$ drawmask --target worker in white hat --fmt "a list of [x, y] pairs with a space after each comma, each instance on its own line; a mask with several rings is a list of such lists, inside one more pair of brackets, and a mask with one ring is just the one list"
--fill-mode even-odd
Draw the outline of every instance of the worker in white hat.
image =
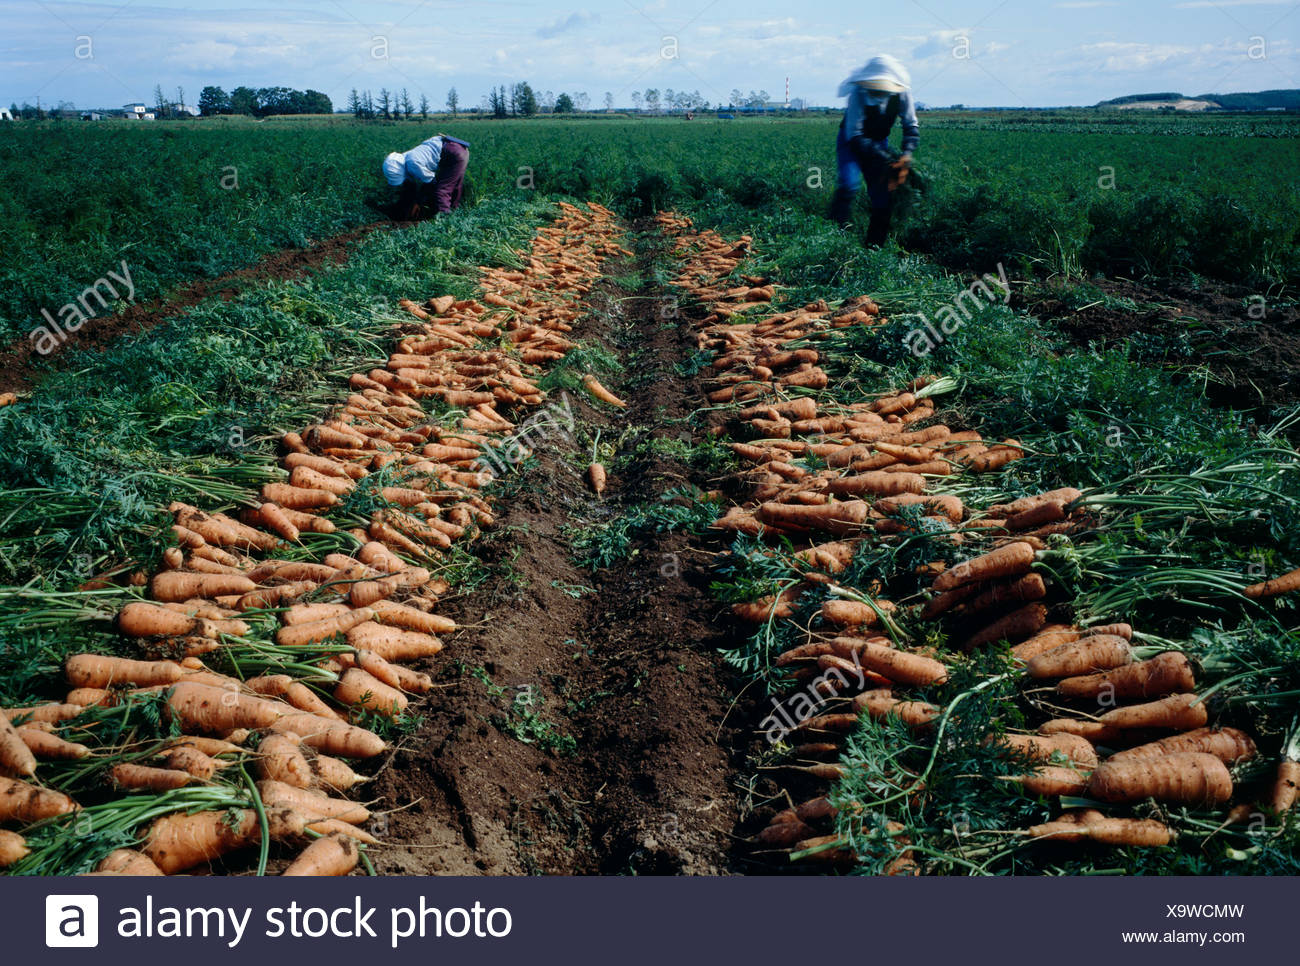
[[[839, 95], [849, 98], [837, 138], [837, 186], [832, 200], [831, 217], [842, 226], [850, 225], [852, 204], [862, 183], [866, 182], [871, 211], [867, 237], [867, 245], [878, 246], [884, 243], [890, 228], [893, 191], [905, 181], [914, 152], [919, 143], [919, 130], [908, 71], [899, 61], [887, 54], [874, 57], [839, 86]], [[889, 144], [890, 133], [896, 121], [901, 121], [902, 135], [901, 154], [895, 154]]]
[[469, 159], [468, 142], [439, 133], [406, 152], [393, 152], [386, 156], [380, 167], [389, 186], [403, 188], [397, 205], [398, 216], [410, 221], [418, 218], [423, 204], [430, 206], [435, 214], [451, 211], [461, 204], [464, 178]]

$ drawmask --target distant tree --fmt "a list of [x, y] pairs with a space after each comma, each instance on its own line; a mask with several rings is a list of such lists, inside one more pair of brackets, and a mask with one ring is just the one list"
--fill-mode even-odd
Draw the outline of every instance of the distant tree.
[[662, 98], [663, 105], [666, 111], [671, 112], [676, 105], [677, 99], [677, 95], [672, 88], [666, 88], [663, 93]]
[[230, 113], [231, 104], [230, 97], [221, 87], [207, 86], [201, 90], [198, 106], [202, 116], [207, 117]]
[[634, 109], [636, 112], [640, 112], [643, 96], [640, 91], [631, 91], [631, 99], [633, 103]]
[[606, 113], [613, 111], [614, 101], [613, 93], [607, 91], [604, 95], [604, 103]]
[[359, 119], [361, 108], [361, 98], [356, 88], [352, 88], [349, 94], [347, 108], [348, 112]]
[[419, 111], [423, 120], [427, 120], [429, 115], [430, 104], [426, 95], [422, 91], [420, 98]]
[[176, 92], [177, 96], [176, 107], [178, 115], [184, 117], [189, 116], [188, 112], [183, 109], [187, 106], [183, 86], [178, 85]]
[[230, 112], [234, 114], [247, 115], [252, 115], [256, 113], [258, 106], [258, 91], [246, 86], [241, 86], [234, 89], [230, 95]]
[[164, 118], [167, 114], [167, 105], [161, 84], [156, 84], [154, 91], [154, 112], [157, 118]]
[[407, 88], [402, 88], [400, 95], [400, 105], [401, 111], [405, 119], [409, 120], [414, 111], [414, 106], [411, 100]]
[[537, 98], [539, 110], [543, 113], [549, 113], [554, 111], [555, 97], [551, 91], [547, 90], [541, 93]]
[[658, 113], [660, 106], [660, 93], [658, 89], [654, 88], [648, 88], [644, 93], [647, 109], [653, 113]]
[[585, 113], [589, 110], [590, 104], [590, 96], [585, 92], [577, 92], [573, 97], [574, 104], [577, 111]]
[[748, 96], [745, 100], [744, 105], [751, 108], [762, 108], [771, 98], [766, 90], [757, 91], [751, 90]]
[[376, 115], [376, 111], [373, 97], [368, 89], [363, 96], [363, 114], [366, 119], [373, 119]]
[[378, 106], [383, 118], [386, 120], [392, 119], [392, 96], [386, 88], [381, 88], [379, 95]]
[[325, 93], [313, 90], [307, 90], [304, 97], [304, 113], [313, 114], [334, 114], [334, 107], [332, 101]]
[[457, 114], [459, 105], [459, 94], [454, 86], [449, 89], [446, 98], [446, 106], [449, 112], [454, 116]]
[[743, 106], [745, 102], [743, 93], [738, 89], [732, 89], [729, 96], [729, 106], [735, 108]]
[[558, 114], [565, 113], [573, 113], [575, 109], [574, 101], [569, 94], [562, 92], [557, 98], [554, 105], [554, 113]]
[[519, 82], [511, 89], [511, 101], [512, 113], [524, 116], [535, 116], [538, 112], [539, 106], [536, 94], [527, 82]]

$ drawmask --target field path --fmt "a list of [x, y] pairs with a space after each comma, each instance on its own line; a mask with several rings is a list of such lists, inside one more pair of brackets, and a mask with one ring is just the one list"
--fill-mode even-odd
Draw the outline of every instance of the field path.
[[[443, 610], [460, 623], [483, 622], [451, 637], [439, 663], [444, 671], [420, 732], [404, 743], [374, 791], [394, 804], [417, 803], [390, 816], [376, 867], [386, 873], [564, 873], [719, 874], [733, 871], [740, 763], [728, 750], [748, 747], [752, 714], [744, 704], [733, 705], [740, 681], [718, 658], [717, 647], [729, 644], [717, 603], [708, 597], [709, 559], [680, 534], [662, 534], [639, 541], [636, 556], [595, 574], [574, 564], [566, 525], [594, 516], [604, 519], [688, 482], [708, 486], [690, 466], [658, 456], [642, 458], [612, 475], [603, 502], [584, 485], [579, 441], [560, 434], [537, 445], [538, 467], [527, 474], [514, 499], [499, 502], [497, 533], [475, 552], [491, 555], [503, 573], [464, 600], [464, 613], [452, 602]], [[577, 423], [612, 440], [627, 426], [643, 425], [656, 437], [681, 438], [699, 392], [674, 367], [688, 349], [681, 329], [662, 316], [665, 294], [650, 281], [650, 253], [643, 250], [635, 261], [611, 262], [606, 274], [635, 273], [642, 281], [634, 293], [606, 279], [588, 297], [589, 314], [570, 336], [581, 343], [604, 342], [626, 361], [635, 349], [635, 362], [610, 386], [629, 403], [625, 411], [594, 407], [584, 395], [570, 395]], [[549, 752], [510, 733], [528, 713], [577, 745], [571, 754]]]
[[102, 350], [124, 336], [137, 334], [156, 327], [213, 297], [229, 301], [261, 282], [297, 280], [322, 267], [346, 261], [354, 246], [376, 230], [389, 230], [403, 226], [385, 219], [356, 227], [328, 238], [317, 240], [305, 248], [290, 248], [268, 253], [253, 264], [213, 278], [199, 278], [180, 285], [164, 297], [136, 303], [116, 315], [92, 318], [46, 356], [36, 354], [30, 339], [26, 336], [0, 347], [0, 392], [25, 392], [37, 385], [52, 364], [55, 369], [63, 367], [69, 349]]

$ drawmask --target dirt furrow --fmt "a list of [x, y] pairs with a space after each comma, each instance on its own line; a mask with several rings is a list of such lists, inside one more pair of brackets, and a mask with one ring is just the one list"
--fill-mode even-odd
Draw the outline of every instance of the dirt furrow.
[[[534, 459], [505, 477], [496, 530], [477, 548], [491, 574], [484, 586], [445, 611], [469, 627], [450, 639], [421, 729], [403, 743], [375, 789], [390, 801], [412, 805], [389, 816], [383, 838], [397, 844], [380, 854], [380, 871], [401, 873], [512, 874], [566, 873], [717, 874], [734, 871], [740, 762], [728, 749], [744, 749], [752, 732], [752, 709], [735, 699], [740, 683], [717, 655], [730, 641], [708, 592], [709, 559], [696, 538], [674, 533], [636, 535], [628, 558], [593, 572], [574, 561], [574, 542], [581, 528], [608, 525], [684, 485], [708, 486], [707, 474], [677, 456], [692, 439], [687, 420], [699, 392], [675, 366], [687, 350], [651, 274], [653, 248], [645, 247], [635, 259], [609, 265], [609, 276], [587, 300], [592, 311], [570, 336], [584, 345], [603, 344], [625, 361], [626, 369], [606, 383], [629, 404], [625, 410], [594, 404], [581, 392], [553, 393], [558, 412], [571, 405], [572, 429], [537, 436]], [[595, 433], [617, 446], [604, 499], [596, 499], [582, 479]]]

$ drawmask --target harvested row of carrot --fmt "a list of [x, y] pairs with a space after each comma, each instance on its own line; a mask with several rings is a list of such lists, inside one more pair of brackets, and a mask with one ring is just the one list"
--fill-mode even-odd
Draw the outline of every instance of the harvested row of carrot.
[[[1011, 777], [1031, 797], [1084, 796], [1114, 808], [1146, 801], [1225, 809], [1235, 795], [1230, 767], [1257, 754], [1252, 737], [1232, 727], [1212, 727], [1190, 661], [1176, 650], [1137, 660], [1128, 624], [1082, 627], [1048, 623], [1056, 587], [1040, 558], [1064, 537], [1083, 533], [1097, 523], [1080, 505], [1082, 492], [1068, 487], [979, 509], [935, 489], [956, 474], [996, 470], [1024, 455], [1016, 440], [989, 443], [972, 431], [954, 431], [940, 421], [933, 401], [944, 381], [925, 376], [891, 394], [849, 403], [832, 400], [817, 343], [839, 327], [882, 324], [879, 307], [868, 298], [852, 298], [833, 308], [823, 301], [783, 310], [768, 279], [741, 276], [749, 289], [725, 284], [751, 250], [748, 236], [733, 243], [676, 215], [659, 215], [659, 226], [671, 239], [682, 270], [673, 282], [708, 312], [695, 324], [697, 347], [714, 355], [704, 374], [710, 404], [742, 404], [718, 430], [732, 437], [731, 448], [748, 467], [737, 481], [744, 496], [713, 524], [717, 530], [793, 546], [800, 576], [772, 595], [732, 605], [737, 618], [750, 623], [790, 622], [804, 641], [772, 660], [790, 682], [789, 769], [805, 779], [834, 782], [846, 774], [845, 740], [862, 716], [900, 721], [920, 739], [932, 734], [946, 710], [913, 693], [945, 684], [956, 657], [906, 645], [897, 619], [913, 627], [941, 621], [956, 650], [968, 652], [1006, 641], [1029, 689], [1051, 689], [1037, 734], [990, 734], [989, 743], [1039, 764]], [[925, 599], [897, 603], [842, 588], [836, 582], [862, 546], [893, 542], [922, 531], [972, 553], [953, 567], [936, 560], [921, 570], [934, 576]], [[852, 864], [860, 857], [832, 834], [837, 810], [824, 795], [776, 814], [754, 840], [761, 849], [783, 849], [804, 862]], [[1056, 819], [1023, 831], [1027, 839], [1147, 846], [1167, 845], [1173, 833], [1160, 822], [1088, 808], [1063, 810]], [[1283, 812], [1293, 803], [1300, 764], [1283, 760], [1267, 808]], [[801, 597], [817, 587], [831, 593], [809, 625], [794, 623]], [[892, 843], [890, 873], [919, 872], [904, 839]], [[1286, 591], [1289, 575], [1247, 590], [1249, 597]], [[1227, 815], [1240, 819], [1252, 809], [1244, 802]]]
[[[519, 269], [482, 268], [482, 299], [401, 302], [414, 321], [383, 367], [351, 376], [352, 395], [330, 418], [282, 438], [284, 481], [270, 483], [236, 516], [173, 502], [171, 539], [144, 598], [123, 606], [116, 627], [135, 644], [140, 659], [77, 654], [64, 667], [70, 689], [64, 701], [0, 714], [0, 769], [14, 778], [0, 778], [0, 822], [24, 825], [72, 812], [79, 806], [69, 795], [38, 785], [40, 762], [84, 757], [92, 750], [53, 733], [62, 726], [94, 732], [75, 719], [90, 707], [114, 706], [133, 695], [164, 694], [166, 713], [182, 735], [111, 767], [111, 781], [121, 793], [158, 793], [212, 782], [236, 762], [251, 762], [271, 841], [305, 848], [284, 874], [348, 874], [375, 838], [362, 828], [371, 811], [341, 795], [366, 780], [347, 763], [382, 755], [386, 741], [356, 723], [362, 713], [397, 716], [433, 685], [429, 676], [406, 665], [438, 655], [455, 622], [435, 612], [438, 601], [453, 589], [433, 573], [448, 548], [494, 522], [484, 490], [508, 447], [517, 461], [516, 415], [546, 402], [535, 377], [576, 345], [566, 338], [604, 261], [625, 251], [612, 212], [593, 204], [586, 210], [562, 203], [559, 218], [538, 231]], [[173, 874], [261, 842], [263, 818], [251, 807], [232, 820], [227, 810], [165, 814], [140, 831], [139, 849], [118, 849], [97, 865], [102, 874]], [[305, 676], [269, 672], [246, 678], [205, 665], [255, 641], [270, 612], [279, 618], [273, 645], [312, 664]], [[303, 534], [346, 534], [354, 550], [312, 558]], [[17, 861], [26, 851], [20, 835], [0, 835], [0, 866]], [[370, 516], [364, 525], [342, 530], [327, 514], [341, 506], [355, 523], [358, 505]], [[448, 417], [433, 422], [422, 405], [432, 398], [452, 408]]]

